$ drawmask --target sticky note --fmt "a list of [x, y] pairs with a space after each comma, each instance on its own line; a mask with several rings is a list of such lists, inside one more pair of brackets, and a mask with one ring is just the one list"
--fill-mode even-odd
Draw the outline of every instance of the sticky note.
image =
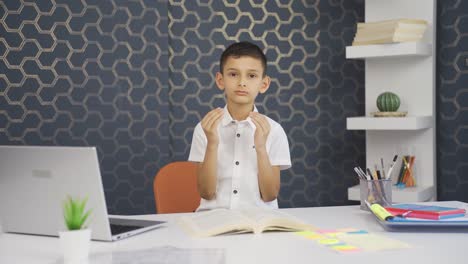
[[320, 239], [325, 239], [326, 237], [320, 234], [316, 233], [315, 234], [311, 234], [303, 236], [309, 239], [317, 240]]
[[298, 235], [303, 236], [313, 235], [317, 234], [316, 232], [308, 231], [302, 231], [298, 232], [294, 232]]
[[367, 234], [369, 233], [365, 230], [356, 230], [358, 231], [347, 232], [347, 234]]
[[327, 239], [322, 239], [318, 240], [318, 242], [319, 244], [328, 245], [342, 244], [342, 242], [340, 240], [332, 238], [325, 238]]
[[374, 251], [390, 249], [398, 249], [408, 248], [412, 247], [408, 244], [395, 239], [387, 238], [389, 237], [373, 234], [343, 234], [338, 236], [339, 239], [346, 243], [360, 248], [366, 251]]
[[335, 237], [339, 234], [344, 233], [337, 230], [318, 230], [318, 232], [323, 234], [329, 237]]
[[344, 244], [340, 245], [338, 245], [332, 246], [333, 249], [342, 252], [355, 252], [360, 251], [360, 249], [356, 247], [350, 245]]
[[317, 233], [318, 232], [306, 231], [302, 231], [300, 232], [296, 232], [296, 234], [306, 238], [315, 240], [320, 239], [322, 239], [327, 238], [321, 234]]

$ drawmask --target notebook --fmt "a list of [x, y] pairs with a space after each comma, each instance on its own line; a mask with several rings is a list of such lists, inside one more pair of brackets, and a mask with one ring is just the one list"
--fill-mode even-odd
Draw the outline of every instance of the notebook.
[[461, 217], [465, 215], [466, 211], [464, 208], [449, 207], [441, 206], [430, 205], [418, 204], [395, 204], [384, 208], [393, 215], [401, 215], [406, 217], [436, 220], [444, 219], [448, 218]]
[[[414, 231], [419, 232], [468, 232], [468, 217], [466, 214], [461, 217], [456, 217], [437, 220], [403, 217], [394, 217], [383, 220], [375, 214], [373, 214], [378, 222], [388, 231], [406, 232], [410, 232]], [[417, 203], [423, 205], [440, 206], [466, 209], [468, 208], [468, 204], [457, 201], [440, 201], [438, 202], [433, 202]]]

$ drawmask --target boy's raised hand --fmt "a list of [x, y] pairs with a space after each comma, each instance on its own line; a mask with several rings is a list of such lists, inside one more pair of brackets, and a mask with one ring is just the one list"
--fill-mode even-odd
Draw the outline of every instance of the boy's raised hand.
[[256, 127], [256, 129], [254, 137], [254, 142], [256, 149], [260, 149], [266, 146], [266, 141], [270, 131], [270, 125], [268, 121], [265, 116], [257, 112], [251, 112], [249, 115], [251, 118]]
[[218, 130], [217, 130], [219, 122], [220, 122], [223, 116], [223, 109], [221, 108], [216, 108], [207, 113], [204, 117], [201, 122], [201, 125], [206, 136], [209, 144], [217, 144], [219, 143]]

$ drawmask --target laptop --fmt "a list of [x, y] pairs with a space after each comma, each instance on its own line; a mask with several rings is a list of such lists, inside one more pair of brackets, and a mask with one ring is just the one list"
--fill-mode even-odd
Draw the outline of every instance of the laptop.
[[91, 230], [93, 240], [108, 241], [115, 241], [163, 226], [163, 222], [132, 219], [120, 219], [108, 217], [106, 204], [97, 154], [96, 147], [25, 146], [0, 146], [0, 224], [4, 232], [53, 236], [58, 236], [58, 231], [66, 230], [63, 215], [63, 202], [70, 196], [80, 198], [88, 197], [87, 208], [93, 210], [87, 222]]

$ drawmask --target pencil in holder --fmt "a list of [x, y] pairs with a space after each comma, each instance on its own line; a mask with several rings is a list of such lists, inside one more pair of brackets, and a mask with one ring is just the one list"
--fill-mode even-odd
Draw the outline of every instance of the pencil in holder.
[[392, 205], [392, 180], [390, 179], [372, 180], [368, 180], [360, 179], [360, 201], [361, 203], [360, 208], [363, 210], [368, 210], [365, 201], [367, 201], [371, 204], [375, 204], [375, 203], [379, 204], [384, 207]]

